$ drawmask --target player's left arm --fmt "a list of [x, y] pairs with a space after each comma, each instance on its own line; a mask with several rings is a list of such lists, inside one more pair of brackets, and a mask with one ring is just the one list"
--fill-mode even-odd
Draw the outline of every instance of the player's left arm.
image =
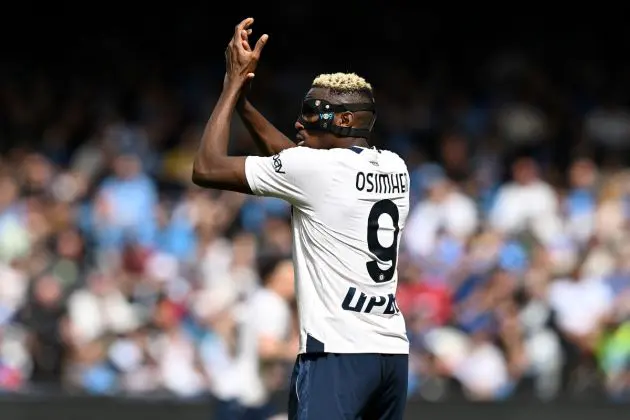
[[261, 37], [253, 50], [247, 50], [243, 45], [242, 40], [243, 32], [247, 32], [253, 22], [253, 18], [247, 18], [237, 25], [233, 37], [226, 50], [226, 72], [223, 89], [218, 101], [207, 123], [202, 137], [200, 146], [194, 161], [192, 179], [193, 183], [201, 187], [235, 191], [252, 194], [245, 173], [245, 165], [246, 157], [236, 157], [228, 156], [227, 152], [231, 121], [241, 90], [246, 82], [252, 79], [260, 53], [267, 39], [266, 34]]

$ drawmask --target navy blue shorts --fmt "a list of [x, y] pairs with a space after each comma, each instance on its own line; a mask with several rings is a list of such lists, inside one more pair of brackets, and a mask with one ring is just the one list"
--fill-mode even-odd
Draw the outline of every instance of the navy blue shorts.
[[299, 355], [296, 361], [291, 380], [289, 403], [289, 420], [402, 420], [407, 397], [408, 373], [408, 355], [392, 354], [348, 354], [314, 353]]

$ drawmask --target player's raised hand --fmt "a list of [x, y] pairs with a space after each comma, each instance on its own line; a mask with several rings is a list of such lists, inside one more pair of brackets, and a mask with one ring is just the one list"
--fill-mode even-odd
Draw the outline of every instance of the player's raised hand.
[[260, 38], [252, 51], [249, 42], [249, 35], [252, 33], [251, 26], [255, 20], [252, 18], [246, 18], [235, 27], [234, 34], [225, 52], [226, 58], [226, 74], [224, 83], [234, 83], [241, 87], [246, 81], [250, 80], [255, 76], [255, 72], [261, 52], [268, 39], [268, 35], [264, 34]]

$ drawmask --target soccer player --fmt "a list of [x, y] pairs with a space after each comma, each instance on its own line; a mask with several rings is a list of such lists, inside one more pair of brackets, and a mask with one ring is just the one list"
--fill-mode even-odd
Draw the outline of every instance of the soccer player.
[[[407, 218], [409, 207], [409, 177], [405, 162], [394, 153], [369, 147], [368, 140], [376, 115], [372, 88], [364, 79], [353, 74], [330, 74], [318, 76], [307, 93], [297, 122], [297, 145], [277, 130], [241, 96], [244, 88], [253, 77], [261, 51], [269, 37], [263, 35], [252, 50], [248, 40], [253, 19], [247, 18], [238, 25], [226, 51], [226, 72], [222, 92], [206, 126], [194, 164], [192, 180], [199, 186], [280, 198], [292, 204], [293, 254], [300, 328], [300, 346], [291, 381], [289, 415], [291, 419], [324, 420], [349, 419], [402, 419], [406, 400], [408, 367], [408, 344], [404, 319], [395, 302], [399, 237]], [[270, 157], [233, 157], [226, 154], [231, 119], [237, 106], [246, 124]]]

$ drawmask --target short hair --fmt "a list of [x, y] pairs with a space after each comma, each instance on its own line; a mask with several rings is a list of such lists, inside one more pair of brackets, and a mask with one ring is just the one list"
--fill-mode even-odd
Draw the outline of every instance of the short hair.
[[348, 94], [365, 95], [372, 99], [373, 99], [372, 85], [363, 78], [354, 73], [334, 73], [332, 74], [320, 74], [312, 81], [312, 87], [319, 88], [328, 88], [332, 93], [339, 94]]

